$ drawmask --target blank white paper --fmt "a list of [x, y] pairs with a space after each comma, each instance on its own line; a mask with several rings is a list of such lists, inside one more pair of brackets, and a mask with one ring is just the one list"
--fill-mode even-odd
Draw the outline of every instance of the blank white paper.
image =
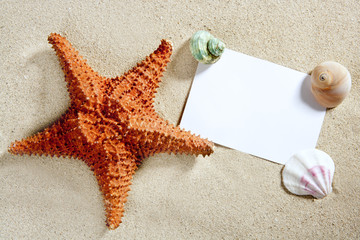
[[295, 153], [301, 150], [309, 148], [315, 148], [320, 132], [326, 109], [320, 106], [313, 97], [310, 90], [310, 75], [263, 60], [230, 50], [226, 48], [221, 58], [216, 64], [206, 65], [199, 63], [197, 70], [180, 124], [183, 128], [215, 142], [215, 143], [241, 151], [275, 162], [283, 164]]

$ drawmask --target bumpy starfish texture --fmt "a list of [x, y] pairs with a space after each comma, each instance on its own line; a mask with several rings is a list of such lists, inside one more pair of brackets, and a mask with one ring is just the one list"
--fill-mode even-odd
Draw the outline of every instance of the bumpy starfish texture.
[[172, 44], [168, 41], [163, 39], [157, 50], [131, 70], [119, 77], [110, 79], [101, 76], [90, 68], [86, 62], [65, 38], [52, 32], [48, 39], [55, 50], [65, 75], [71, 102], [70, 107], [63, 116], [50, 127], [35, 135], [11, 144], [8, 151], [14, 154], [32, 154], [71, 157], [83, 160], [93, 171], [97, 179], [104, 198], [107, 217], [107, 226], [112, 230], [119, 226], [124, 211], [123, 207], [130, 187], [132, 176], [143, 159], [156, 153], [164, 152], [173, 153], [184, 153], [207, 156], [213, 152], [213, 143], [194, 135], [175, 126], [162, 119], [155, 111], [153, 101], [158, 86], [163, 73], [172, 53]]

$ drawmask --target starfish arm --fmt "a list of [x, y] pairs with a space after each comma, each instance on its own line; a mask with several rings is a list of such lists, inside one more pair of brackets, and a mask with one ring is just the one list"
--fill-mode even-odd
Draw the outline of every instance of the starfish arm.
[[124, 74], [120, 77], [113, 79], [111, 83], [114, 90], [112, 94], [112, 98], [117, 99], [121, 98], [125, 94], [134, 96], [141, 93], [141, 100], [143, 104], [147, 103], [151, 105], [157, 89], [158, 87], [168, 62], [170, 61], [170, 57], [172, 53], [172, 42], [163, 39], [160, 44], [158, 48], [135, 67]]
[[102, 88], [101, 84], [106, 81], [106, 78], [101, 76], [90, 67], [87, 63], [85, 59], [83, 59], [66, 38], [56, 33], [51, 33], [48, 38], [49, 43], [52, 44], [57, 56], [58, 56], [59, 60], [65, 75], [65, 79], [68, 85], [68, 90], [70, 94], [71, 102], [72, 105], [81, 105], [85, 100], [92, 99], [99, 95], [98, 91]]
[[95, 162], [95, 164], [91, 166], [98, 181], [99, 185], [104, 197], [107, 221], [107, 226], [111, 229], [117, 228], [121, 222], [124, 210], [124, 204], [127, 200], [128, 192], [130, 188], [132, 176], [137, 168], [137, 160], [130, 152], [126, 150], [125, 145], [113, 139], [105, 142], [104, 145], [105, 146], [106, 158], [101, 157], [92, 156], [92, 160], [98, 158]]
[[177, 126], [175, 126], [164, 120], [159, 117], [152, 116], [151, 118], [135, 118], [131, 120], [130, 124], [135, 136], [138, 136], [131, 141], [137, 141], [140, 147], [139, 154], [140, 152], [140, 158], [146, 157], [153, 154], [162, 152], [173, 153], [184, 153], [198, 155], [200, 154], [204, 156], [210, 155], [214, 149], [214, 144], [210, 141], [190, 133], [190, 131], [186, 131]]
[[9, 148], [9, 153], [24, 155], [22, 154], [33, 155], [31, 154], [58, 156], [72, 156], [76, 151], [75, 147], [76, 142], [82, 141], [85, 139], [80, 138], [81, 134], [78, 128], [78, 123], [76, 115], [74, 111], [68, 110], [60, 119], [51, 126], [47, 128], [33, 136], [24, 139], [20, 141], [16, 141], [11, 144]]

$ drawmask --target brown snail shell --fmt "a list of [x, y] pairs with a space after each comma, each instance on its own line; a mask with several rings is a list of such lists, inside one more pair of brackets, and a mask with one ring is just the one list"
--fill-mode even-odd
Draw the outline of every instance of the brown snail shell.
[[322, 63], [314, 68], [311, 74], [311, 90], [315, 98], [319, 104], [327, 108], [332, 108], [337, 106], [343, 101], [350, 91], [351, 87], [351, 77], [349, 71], [342, 65], [336, 62], [331, 61], [327, 61]]

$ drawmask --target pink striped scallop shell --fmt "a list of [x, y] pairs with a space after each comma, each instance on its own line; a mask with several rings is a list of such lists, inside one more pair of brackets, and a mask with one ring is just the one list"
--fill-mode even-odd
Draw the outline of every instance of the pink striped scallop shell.
[[283, 181], [286, 188], [292, 193], [298, 195], [311, 195], [316, 198], [322, 198], [332, 192], [332, 182], [335, 169], [334, 163], [331, 157], [323, 151], [315, 149], [308, 149], [297, 153], [290, 158], [286, 163], [282, 173]]

